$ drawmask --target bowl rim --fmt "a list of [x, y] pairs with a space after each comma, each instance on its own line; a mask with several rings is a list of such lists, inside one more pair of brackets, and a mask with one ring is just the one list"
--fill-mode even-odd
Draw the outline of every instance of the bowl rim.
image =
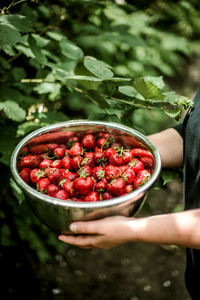
[[[35, 200], [41, 201], [58, 206], [68, 207], [75, 208], [103, 208], [120, 204], [128, 201], [140, 195], [141, 194], [145, 194], [156, 181], [160, 175], [161, 169], [162, 164], [160, 154], [158, 150], [154, 144], [143, 134], [137, 130], [130, 127], [113, 122], [106, 121], [93, 121], [82, 119], [78, 119], [76, 120], [66, 121], [52, 124], [45, 126], [34, 131], [29, 134], [22, 139], [17, 145], [13, 151], [10, 161], [10, 166], [12, 175], [14, 179], [19, 186], [25, 193], [35, 198]], [[52, 130], [57, 129], [64, 127], [69, 127], [79, 126], [80, 125], [87, 125], [104, 126], [108, 128], [120, 130], [132, 135], [137, 138], [144, 143], [152, 151], [155, 161], [155, 166], [154, 171], [149, 181], [139, 188], [125, 195], [107, 200], [100, 201], [96, 202], [78, 202], [70, 200], [63, 200], [56, 198], [51, 197], [38, 191], [33, 188], [22, 179], [17, 170], [17, 162], [18, 154], [25, 144], [33, 138], [37, 136], [45, 133]]]

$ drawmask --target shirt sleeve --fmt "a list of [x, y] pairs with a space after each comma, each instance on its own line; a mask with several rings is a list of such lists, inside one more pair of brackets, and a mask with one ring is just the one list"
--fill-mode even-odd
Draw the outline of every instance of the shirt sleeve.
[[173, 127], [181, 136], [183, 139], [184, 135], [183, 124], [181, 124], [183, 123], [179, 124]]

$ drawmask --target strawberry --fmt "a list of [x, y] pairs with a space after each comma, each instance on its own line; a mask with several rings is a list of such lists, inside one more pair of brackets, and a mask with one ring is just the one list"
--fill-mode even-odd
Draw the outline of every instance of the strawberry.
[[89, 166], [85, 166], [81, 168], [80, 168], [78, 172], [79, 176], [85, 178], [89, 176], [92, 176], [93, 175], [92, 168]]
[[126, 149], [123, 153], [123, 157], [125, 165], [126, 164], [130, 162], [130, 161], [133, 157], [131, 151], [127, 150]]
[[71, 158], [70, 160], [69, 156], [64, 156], [61, 160], [61, 167], [65, 169], [71, 170], [72, 169], [71, 166]]
[[94, 168], [93, 167], [92, 173], [93, 177], [97, 180], [100, 180], [104, 178], [105, 176], [105, 170], [102, 166], [98, 166]]
[[134, 158], [130, 161], [129, 165], [130, 167], [136, 174], [140, 171], [144, 169], [144, 164], [139, 160], [140, 159]]
[[52, 144], [41, 144], [34, 146], [33, 145], [30, 149], [30, 152], [33, 154], [41, 154], [46, 152], [50, 152], [54, 150], [57, 146], [58, 148], [58, 144], [54, 143], [50, 143]]
[[134, 189], [132, 184], [127, 184], [125, 188], [125, 193], [129, 193], [133, 191], [133, 189]]
[[65, 200], [69, 199], [69, 197], [66, 191], [62, 190], [60, 190], [52, 194], [53, 197], [63, 200]]
[[37, 168], [34, 168], [30, 173], [30, 178], [33, 183], [37, 183], [40, 178], [44, 177], [44, 171], [41, 170]]
[[70, 197], [74, 196], [75, 195], [74, 182], [70, 181], [71, 180], [67, 180], [63, 179], [65, 180], [62, 186], [63, 189], [67, 192]]
[[106, 138], [111, 138], [111, 135], [108, 133], [103, 133], [101, 132], [98, 134], [99, 138], [103, 138], [108, 139]]
[[95, 185], [95, 191], [99, 193], [100, 192], [105, 192], [107, 187], [107, 181], [104, 177], [101, 181], [98, 181]]
[[93, 157], [94, 159], [94, 163], [97, 165], [105, 165], [105, 164], [107, 161], [107, 157], [105, 153], [106, 152], [99, 151], [97, 152], [95, 152]]
[[109, 165], [105, 167], [105, 177], [107, 181], [110, 181], [116, 178], [119, 174], [119, 168], [117, 166], [111, 165]]
[[38, 180], [37, 185], [37, 189], [42, 193], [47, 193], [47, 188], [50, 184], [50, 180], [47, 178], [42, 178]]
[[27, 146], [24, 146], [21, 150], [19, 155], [21, 156], [19, 157], [22, 157], [26, 155], [27, 153], [28, 155], [29, 150]]
[[89, 153], [85, 153], [83, 157], [83, 159], [81, 163], [81, 166], [89, 166], [93, 168], [94, 166], [94, 158], [93, 160], [94, 153], [92, 152], [87, 152]]
[[74, 144], [70, 149], [68, 153], [70, 154], [68, 155], [72, 157], [73, 156], [81, 155], [83, 150], [82, 151], [82, 147], [80, 143], [79, 142], [75, 142]]
[[22, 158], [21, 157], [20, 164], [21, 168], [27, 167], [28, 168], [32, 168], [30, 169], [36, 168], [38, 167], [40, 163], [43, 159], [40, 155], [27, 155]]
[[121, 156], [117, 153], [113, 154], [115, 155], [110, 155], [109, 159], [109, 163], [112, 165], [120, 166], [124, 164], [124, 160], [122, 156]]
[[51, 184], [47, 186], [47, 192], [50, 196], [51, 195], [60, 190], [58, 186], [54, 184]]
[[81, 163], [83, 160], [84, 159], [80, 156], [73, 156], [75, 157], [71, 158], [71, 165], [73, 169], [77, 170], [81, 167]]
[[31, 169], [27, 168], [23, 168], [20, 172], [20, 175], [23, 180], [28, 184], [30, 181], [30, 177]]
[[78, 174], [70, 171], [66, 169], [67, 170], [61, 169], [60, 168], [62, 175], [62, 177], [65, 179], [70, 179], [68, 180], [73, 181], [77, 176], [78, 178]]
[[129, 165], [121, 165], [123, 166], [119, 166], [119, 173], [122, 177], [123, 175], [123, 174], [129, 167]]
[[126, 184], [129, 184], [133, 182], [135, 178], [135, 171], [134, 173], [133, 169], [129, 168], [125, 170], [122, 176], [122, 177], [125, 181]]
[[84, 201], [87, 202], [95, 202], [100, 201], [100, 197], [98, 193], [94, 191], [91, 192], [87, 195], [84, 197]]
[[93, 177], [88, 177], [84, 178], [80, 177], [79, 178], [75, 178], [74, 183], [75, 190], [81, 195], [86, 195], [93, 191], [94, 181], [92, 178]]
[[78, 137], [73, 137], [69, 138], [69, 139], [67, 143], [67, 147], [70, 149], [75, 143], [79, 141]]
[[145, 169], [149, 169], [152, 170], [154, 166], [154, 159], [150, 157], [146, 157], [144, 156], [140, 158], [140, 161], [143, 162], [144, 166]]
[[61, 159], [57, 159], [52, 162], [50, 167], [57, 168], [61, 168], [62, 164]]
[[103, 150], [107, 149], [108, 148], [109, 148], [111, 142], [111, 138], [109, 137], [106, 138], [102, 137], [103, 138], [99, 138], [97, 141], [97, 146]]
[[49, 178], [50, 182], [56, 185], [60, 184], [59, 183], [63, 178], [62, 172], [61, 169], [53, 168], [46, 168], [45, 171], [45, 176], [47, 176]]
[[113, 195], [112, 194], [108, 192], [104, 192], [102, 196], [103, 198], [103, 200], [108, 200], [113, 198]]
[[62, 148], [62, 147], [58, 147], [53, 150], [53, 155], [54, 153], [55, 157], [60, 159], [63, 158], [64, 154], [65, 156], [65, 149]]
[[104, 151], [100, 148], [96, 146], [95, 145], [94, 152], [102, 152]]
[[93, 135], [92, 134], [88, 134], [84, 136], [81, 142], [82, 146], [86, 149], [88, 150], [92, 150], [95, 146], [95, 139]]
[[141, 186], [145, 184], [151, 177], [151, 175], [150, 171], [146, 170], [143, 170], [139, 171], [135, 180], [134, 181], [134, 188], [137, 189]]
[[105, 150], [105, 153], [108, 159], [109, 159], [109, 157], [114, 155], [115, 153], [116, 155], [116, 150], [112, 148], [109, 148]]
[[125, 182], [122, 178], [118, 178], [109, 183], [107, 187], [108, 191], [109, 192], [115, 196], [120, 196], [124, 194], [125, 190], [125, 186], [126, 186]]
[[49, 166], [53, 163], [52, 162], [50, 159], [46, 158], [44, 159], [40, 162], [39, 167], [43, 169], [49, 167], [51, 167]]
[[132, 157], [136, 157], [139, 158], [143, 156], [148, 157], [149, 157], [153, 158], [153, 154], [148, 150], [139, 148], [135, 148], [131, 150], [132, 156]]

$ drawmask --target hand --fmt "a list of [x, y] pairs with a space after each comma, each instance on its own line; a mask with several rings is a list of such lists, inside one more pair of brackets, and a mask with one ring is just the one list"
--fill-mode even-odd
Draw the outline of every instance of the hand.
[[85, 249], [94, 248], [108, 249], [127, 242], [134, 239], [131, 235], [131, 225], [134, 221], [134, 219], [121, 216], [114, 216], [95, 221], [75, 222], [70, 225], [70, 230], [78, 235], [71, 235], [61, 234], [58, 238], [62, 241]]

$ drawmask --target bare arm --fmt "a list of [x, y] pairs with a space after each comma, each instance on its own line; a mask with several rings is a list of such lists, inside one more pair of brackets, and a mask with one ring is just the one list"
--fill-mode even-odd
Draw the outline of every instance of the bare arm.
[[183, 140], [182, 138], [176, 130], [172, 128], [170, 128], [161, 132], [148, 136], [148, 137], [152, 142], [158, 149], [160, 153], [162, 161], [162, 166], [165, 167], [181, 167], [183, 163]]

